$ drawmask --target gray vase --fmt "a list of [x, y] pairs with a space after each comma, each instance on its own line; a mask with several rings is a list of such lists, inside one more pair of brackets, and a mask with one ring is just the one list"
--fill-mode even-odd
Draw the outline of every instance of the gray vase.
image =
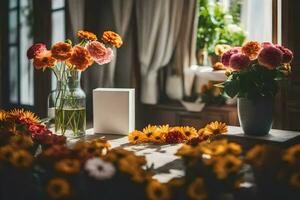
[[238, 115], [240, 124], [243, 130], [246, 135], [259, 136], [263, 136], [268, 134], [272, 126], [273, 120], [273, 113], [274, 99], [270, 97], [270, 98], [266, 97], [262, 97], [253, 100], [245, 98], [239, 98], [238, 101]]

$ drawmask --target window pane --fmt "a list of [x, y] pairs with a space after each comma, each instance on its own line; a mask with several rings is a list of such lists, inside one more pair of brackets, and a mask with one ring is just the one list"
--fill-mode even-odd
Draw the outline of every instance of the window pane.
[[52, 0], [52, 9], [56, 9], [63, 8], [65, 5], [65, 0]]
[[9, 0], [9, 8], [12, 9], [17, 7], [17, 0]]
[[16, 43], [17, 41], [17, 23], [18, 25], [17, 16], [17, 10], [14, 10], [9, 12], [9, 43]]
[[20, 98], [21, 104], [29, 105], [33, 105], [34, 101], [34, 95], [33, 90], [34, 92], [33, 81], [34, 83], [33, 74], [33, 67], [30, 62], [27, 58], [26, 53], [28, 47], [33, 43], [32, 28], [32, 22], [30, 17], [32, 13], [32, 7], [31, 0], [21, 0], [21, 3], [22, 11], [20, 14], [20, 70], [21, 74], [20, 81], [20, 93], [21, 97]]
[[10, 64], [9, 67], [9, 92], [10, 90], [9, 96], [10, 94], [9, 98], [11, 103], [18, 103], [18, 56], [17, 47], [10, 47], [9, 52], [9, 60]]

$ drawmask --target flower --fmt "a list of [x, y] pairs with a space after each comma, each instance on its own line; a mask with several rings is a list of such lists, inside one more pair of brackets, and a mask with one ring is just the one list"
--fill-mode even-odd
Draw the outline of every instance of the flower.
[[193, 138], [198, 137], [198, 135], [197, 130], [193, 127], [186, 126], [182, 128], [183, 133], [186, 139], [189, 140]]
[[168, 144], [172, 144], [181, 143], [185, 140], [185, 133], [184, 133], [182, 128], [180, 127], [173, 127], [173, 129], [172, 127], [166, 135], [165, 134], [165, 139]]
[[289, 163], [290, 164], [298, 164], [296, 163], [300, 164], [300, 144], [295, 144], [297, 145], [294, 145], [288, 148], [285, 152], [283, 156], [283, 160]]
[[142, 143], [144, 142], [146, 137], [144, 133], [140, 131], [136, 130], [135, 130], [128, 135], [128, 139], [131, 144], [137, 144]]
[[87, 49], [97, 64], [102, 65], [111, 62], [111, 61], [113, 57], [113, 52], [111, 48], [107, 48], [101, 43], [97, 41], [93, 41], [87, 45]]
[[193, 147], [190, 145], [188, 145], [184, 144], [184, 145], [180, 147], [177, 151], [175, 155], [180, 156], [194, 156], [198, 153], [197, 152], [194, 147]]
[[204, 132], [213, 134], [214, 135], [226, 133], [228, 131], [227, 126], [226, 124], [221, 122], [215, 121], [210, 123], [205, 126]]
[[51, 51], [46, 50], [42, 52], [35, 56], [34, 59], [33, 64], [36, 69], [42, 69], [49, 68], [53, 67], [56, 63], [56, 59], [53, 57], [52, 56]]
[[228, 148], [228, 152], [233, 154], [236, 155], [240, 155], [242, 153], [242, 149], [241, 145], [240, 145], [236, 143], [232, 143], [232, 142], [228, 144], [227, 147]]
[[103, 161], [102, 159], [98, 158], [92, 158], [88, 160], [87, 160], [84, 167], [90, 176], [98, 180], [103, 180], [111, 178], [115, 173], [115, 168], [111, 163]]
[[241, 51], [243, 51], [241, 52], [250, 58], [250, 60], [253, 60], [257, 58], [262, 48], [262, 46], [259, 42], [255, 41], [250, 41], [246, 43], [242, 46]]
[[150, 142], [152, 142], [158, 144], [162, 144], [166, 141], [165, 138], [167, 136], [158, 131], [157, 131], [153, 133], [150, 138]]
[[231, 49], [231, 46], [224, 44], [219, 44], [215, 46], [215, 53], [217, 56], [221, 56], [224, 55], [222, 54]]
[[229, 66], [230, 59], [232, 55], [236, 54], [241, 52], [241, 48], [239, 47], [235, 47], [227, 51], [222, 55], [221, 60], [222, 64], [227, 67]]
[[282, 64], [283, 57], [283, 53], [277, 48], [273, 46], [268, 46], [264, 48], [263, 48], [258, 56], [258, 60], [259, 64], [260, 64], [266, 67], [266, 68], [271, 70], [277, 67]]
[[268, 150], [269, 152], [270, 147], [266, 145], [257, 145], [255, 146], [247, 152], [246, 157], [246, 161], [253, 165], [254, 167], [258, 168], [262, 168], [264, 165], [266, 161], [267, 153]]
[[24, 109], [14, 109], [10, 111], [9, 112], [9, 116], [13, 118], [18, 120], [27, 124], [32, 124], [39, 123], [40, 120], [39, 119], [35, 114], [29, 111], [25, 111]]
[[10, 138], [10, 144], [15, 147], [18, 148], [24, 149], [28, 149], [32, 147], [33, 145], [33, 141], [31, 137], [29, 136], [16, 135]]
[[10, 161], [10, 160], [12, 157], [15, 150], [16, 149], [11, 146], [7, 145], [7, 146], [0, 147], [0, 161], [4, 161], [6, 162]]
[[80, 172], [80, 169], [81, 165], [79, 160], [75, 159], [63, 159], [54, 164], [56, 165], [53, 167], [59, 172], [66, 174], [75, 174]]
[[232, 69], [237, 70], [241, 70], [249, 66], [250, 62], [250, 61], [249, 57], [243, 54], [239, 53], [232, 55], [229, 62], [229, 65]]
[[226, 69], [224, 65], [222, 65], [224, 64], [220, 62], [216, 62], [213, 66], [213, 70], [217, 71], [218, 70], [222, 70]]
[[212, 156], [217, 156], [224, 155], [226, 152], [227, 151], [226, 142], [221, 140], [222, 141], [215, 141], [212, 143], [208, 142], [204, 142], [200, 144], [200, 149], [202, 153], [202, 154], [206, 154]]
[[171, 199], [171, 195], [168, 187], [167, 186], [167, 185], [161, 183], [156, 180], [153, 180], [149, 182], [146, 188], [146, 192], [149, 199], [150, 200], [167, 200]]
[[282, 63], [287, 64], [291, 63], [292, 59], [293, 59], [293, 55], [292, 51], [291, 51], [288, 49], [284, 47], [279, 45], [275, 45], [275, 47], [281, 51], [283, 55], [282, 62]]
[[19, 168], [30, 168], [32, 166], [33, 162], [33, 156], [27, 151], [23, 150], [19, 150], [13, 153], [11, 158], [10, 159], [11, 164], [16, 167]]
[[270, 46], [275, 46], [270, 42], [262, 42], [261, 44], [262, 48], [264, 48]]
[[114, 47], [119, 48], [122, 46], [123, 42], [121, 37], [116, 33], [112, 31], [105, 31], [102, 36], [102, 41], [104, 41], [104, 42], [114, 46]]
[[2, 110], [0, 110], [0, 122], [6, 121], [9, 117], [9, 115], [6, 111]]
[[242, 162], [240, 159], [235, 156], [228, 154], [230, 155], [224, 155], [226, 156], [217, 158], [216, 162], [214, 166], [214, 172], [215, 172], [218, 179], [226, 179], [228, 176], [229, 175], [233, 173], [237, 173], [241, 168], [243, 163]]
[[37, 44], [33, 44], [27, 51], [27, 57], [28, 59], [32, 59], [41, 53], [47, 50], [46, 47], [46, 45], [42, 43], [35, 43]]
[[76, 46], [73, 47], [73, 50], [71, 56], [67, 61], [67, 65], [72, 69], [74, 69], [78, 70], [83, 71], [88, 67], [93, 64], [93, 60], [91, 56], [87, 50], [84, 47], [76, 45]]
[[203, 178], [197, 177], [187, 188], [187, 193], [188, 197], [192, 200], [203, 200], [207, 199], [207, 192], [205, 187]]
[[290, 186], [294, 187], [295, 188], [300, 189], [300, 171], [297, 172], [292, 174], [289, 181]]
[[52, 56], [53, 57], [58, 60], [61, 61], [67, 60], [70, 57], [72, 53], [72, 46], [70, 44], [63, 42], [59, 42], [53, 45], [51, 50]]
[[86, 31], [80, 30], [82, 31], [78, 31], [77, 34], [77, 36], [78, 38], [92, 41], [97, 40], [97, 37], [94, 33]]
[[147, 141], [150, 141], [152, 136], [154, 133], [159, 128], [156, 126], [148, 125], [148, 126], [144, 128], [142, 132], [145, 134]]
[[46, 189], [49, 196], [53, 199], [63, 199], [69, 197], [70, 195], [71, 190], [70, 185], [67, 181], [67, 180], [60, 178], [53, 178], [48, 182], [47, 187]]

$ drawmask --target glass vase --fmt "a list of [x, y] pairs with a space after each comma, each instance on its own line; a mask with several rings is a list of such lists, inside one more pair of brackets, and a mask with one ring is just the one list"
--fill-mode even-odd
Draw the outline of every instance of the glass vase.
[[54, 128], [56, 134], [63, 135], [69, 138], [77, 138], [85, 135], [86, 125], [86, 96], [80, 85], [81, 72], [75, 70], [71, 71], [65, 72], [65, 76], [57, 79], [57, 89], [51, 92], [48, 98], [48, 111], [49, 119], [53, 121], [55, 126]]

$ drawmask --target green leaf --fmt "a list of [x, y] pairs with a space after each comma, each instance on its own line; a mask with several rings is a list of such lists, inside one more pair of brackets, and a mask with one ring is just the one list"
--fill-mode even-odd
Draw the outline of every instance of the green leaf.
[[238, 81], [228, 81], [224, 83], [224, 90], [227, 95], [232, 98], [236, 96], [238, 94], [239, 90], [239, 86]]

